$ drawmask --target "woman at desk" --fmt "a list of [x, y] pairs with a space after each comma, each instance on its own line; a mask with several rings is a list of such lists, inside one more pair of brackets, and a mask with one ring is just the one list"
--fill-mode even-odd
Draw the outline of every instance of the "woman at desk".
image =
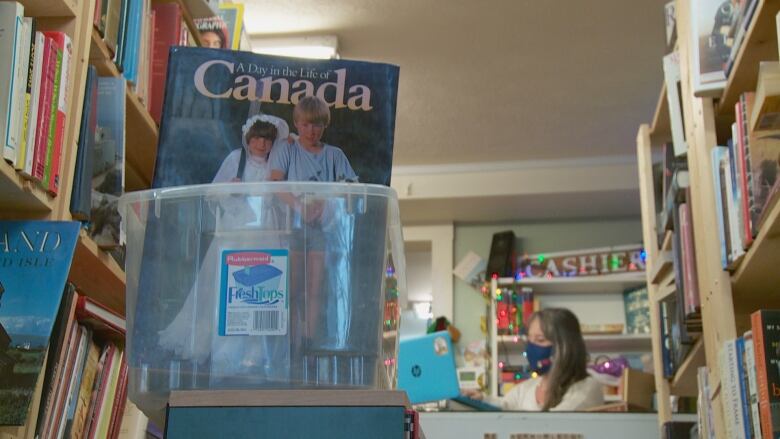
[[473, 398], [482, 399], [505, 410], [534, 411], [579, 411], [604, 404], [602, 385], [588, 375], [586, 369], [587, 353], [577, 317], [569, 309], [557, 308], [548, 308], [532, 314], [528, 328], [528, 338], [525, 353], [533, 372], [538, 376], [527, 380], [512, 388], [505, 396], [496, 398], [482, 395], [479, 391], [466, 393]]

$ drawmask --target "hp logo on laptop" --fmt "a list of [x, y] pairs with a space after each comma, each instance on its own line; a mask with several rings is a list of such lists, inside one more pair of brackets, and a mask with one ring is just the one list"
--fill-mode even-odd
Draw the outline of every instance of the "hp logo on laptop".
[[420, 366], [418, 365], [414, 365], [411, 370], [412, 374], [414, 377], [418, 377], [421, 375], [422, 371]]

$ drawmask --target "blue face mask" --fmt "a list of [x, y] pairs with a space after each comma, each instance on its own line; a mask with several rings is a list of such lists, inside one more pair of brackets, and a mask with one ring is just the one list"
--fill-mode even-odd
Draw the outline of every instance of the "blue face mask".
[[546, 374], [551, 369], [552, 363], [551, 358], [553, 354], [553, 346], [542, 346], [531, 342], [527, 342], [525, 350], [525, 354], [532, 371], [542, 375]]

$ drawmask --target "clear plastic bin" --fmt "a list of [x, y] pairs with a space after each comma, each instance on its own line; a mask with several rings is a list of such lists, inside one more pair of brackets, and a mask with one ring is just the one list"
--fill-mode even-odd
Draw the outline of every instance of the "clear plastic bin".
[[405, 291], [404, 253], [396, 192], [385, 186], [342, 183], [273, 183], [212, 184], [151, 190], [124, 194], [119, 205], [127, 246], [126, 262], [129, 383], [129, 398], [154, 419], [160, 420], [170, 391], [192, 389], [311, 388], [395, 389], [399, 291]]

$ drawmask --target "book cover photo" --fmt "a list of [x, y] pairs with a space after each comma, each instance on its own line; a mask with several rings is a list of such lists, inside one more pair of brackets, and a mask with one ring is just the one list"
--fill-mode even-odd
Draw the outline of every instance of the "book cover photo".
[[56, 314], [59, 308], [80, 228], [80, 222], [0, 221], [0, 425], [23, 425], [26, 420], [35, 385], [41, 370]]
[[[399, 67], [387, 64], [340, 60], [309, 60], [214, 49], [173, 47], [170, 54], [165, 98], [153, 184], [155, 188], [195, 184], [212, 183], [226, 160], [239, 161], [239, 154], [245, 143], [244, 134], [254, 117], [271, 116], [277, 126], [278, 135], [272, 149], [283, 147], [289, 132], [294, 139], [298, 133], [293, 116], [293, 108], [305, 96], [316, 96], [328, 104], [331, 122], [324, 129], [322, 142], [341, 149], [360, 183], [390, 184]], [[252, 156], [244, 159], [246, 169], [253, 169]]]

